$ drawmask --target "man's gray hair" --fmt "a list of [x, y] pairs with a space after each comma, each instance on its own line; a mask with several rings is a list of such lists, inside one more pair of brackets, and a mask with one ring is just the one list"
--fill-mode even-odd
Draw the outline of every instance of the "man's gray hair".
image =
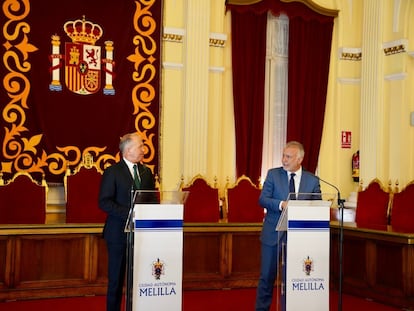
[[299, 151], [299, 157], [304, 158], [305, 153], [303, 145], [300, 142], [296, 141], [289, 141], [286, 145], [286, 147], [296, 147]]
[[120, 138], [119, 149], [123, 155], [126, 149], [126, 148], [135, 137], [138, 137], [139, 139], [139, 135], [136, 133], [130, 133], [126, 134]]

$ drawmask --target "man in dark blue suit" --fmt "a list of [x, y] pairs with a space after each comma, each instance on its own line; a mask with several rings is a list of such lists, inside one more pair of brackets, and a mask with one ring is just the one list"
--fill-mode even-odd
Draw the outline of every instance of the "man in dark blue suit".
[[[293, 172], [294, 190], [297, 193], [321, 193], [319, 179], [314, 175], [309, 172], [302, 170], [301, 164], [304, 157], [304, 149], [301, 143], [293, 141], [287, 143], [283, 150], [282, 163], [283, 167], [270, 169], [267, 174], [259, 200], [260, 205], [267, 210], [261, 234], [261, 269], [256, 298], [256, 311], [268, 311], [271, 305], [273, 296], [273, 289], [277, 274], [278, 248], [278, 235], [276, 227], [283, 209], [286, 208], [288, 198], [292, 190], [289, 189], [289, 181]], [[297, 199], [312, 199], [312, 194], [307, 197]], [[313, 199], [320, 199], [319, 194]]]
[[[122, 158], [119, 162], [107, 168], [104, 173], [102, 178], [99, 197], [99, 207], [107, 213], [107, 217], [103, 232], [103, 235], [106, 241], [108, 253], [108, 277], [107, 300], [107, 311], [120, 311], [122, 298], [123, 287], [125, 279], [126, 267], [127, 236], [125, 232], [125, 226], [131, 206], [131, 196], [132, 190], [155, 190], [155, 181], [152, 173], [150, 169], [141, 163], [144, 156], [144, 145], [141, 137], [135, 133], [131, 133], [123, 136], [120, 141], [119, 146]], [[134, 165], [137, 165], [138, 170], [137, 175], [138, 181], [136, 185], [134, 182]]]

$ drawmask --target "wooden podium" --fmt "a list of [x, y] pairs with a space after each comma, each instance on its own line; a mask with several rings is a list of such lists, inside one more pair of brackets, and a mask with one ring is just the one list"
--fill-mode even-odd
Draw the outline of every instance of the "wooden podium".
[[179, 191], [162, 192], [146, 191], [137, 191], [134, 195], [134, 203], [133, 210], [130, 216], [128, 246], [127, 286], [126, 309], [135, 311], [142, 310], [161, 310], [182, 311], [182, 267], [183, 245], [183, 204], [188, 193]]
[[[277, 270], [282, 273], [281, 280], [280, 303], [277, 304], [278, 310], [295, 311], [300, 310], [329, 311], [329, 261], [330, 233], [329, 229], [331, 201], [319, 200], [289, 200], [287, 208], [283, 211], [276, 230], [279, 231], [280, 241], [282, 243], [281, 252], [281, 256], [282, 268]], [[286, 248], [283, 247], [286, 241]]]

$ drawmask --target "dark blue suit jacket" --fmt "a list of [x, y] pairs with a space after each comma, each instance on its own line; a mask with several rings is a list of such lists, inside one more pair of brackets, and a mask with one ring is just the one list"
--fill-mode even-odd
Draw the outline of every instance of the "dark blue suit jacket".
[[[126, 243], [126, 236], [124, 229], [131, 205], [131, 191], [133, 188], [133, 179], [127, 165], [123, 159], [117, 163], [107, 168], [104, 173], [102, 178], [99, 197], [99, 207], [107, 213], [107, 217], [103, 233], [104, 237], [108, 242], [115, 243]], [[153, 175], [150, 169], [146, 166], [142, 164], [138, 164], [138, 169], [141, 180], [141, 190], [155, 190], [155, 183]]]
[[[287, 172], [282, 167], [271, 169], [268, 171], [259, 200], [259, 204], [264, 208], [266, 208], [267, 211], [263, 225], [261, 236], [262, 243], [269, 245], [276, 245], [277, 241], [277, 231], [275, 230], [281, 214], [279, 207], [281, 201], [286, 201], [289, 194], [288, 176]], [[302, 169], [302, 174], [298, 193], [321, 193], [319, 180], [315, 175]], [[304, 197], [298, 197], [298, 199], [312, 199]], [[313, 198], [314, 199], [318, 199], [321, 197], [317, 196]]]

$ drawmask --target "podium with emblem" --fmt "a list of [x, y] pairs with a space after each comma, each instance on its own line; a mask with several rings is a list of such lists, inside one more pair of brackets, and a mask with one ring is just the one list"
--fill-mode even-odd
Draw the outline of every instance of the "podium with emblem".
[[128, 235], [126, 310], [161, 310], [182, 311], [182, 267], [183, 245], [183, 204], [187, 196], [187, 192], [175, 191], [148, 191], [136, 190], [133, 196], [131, 212], [125, 229]]
[[[278, 276], [281, 285], [277, 301], [277, 310], [288, 311], [306, 310], [329, 311], [329, 279], [330, 219], [330, 208], [334, 200], [335, 195], [327, 194], [302, 194], [297, 194], [298, 200], [289, 199], [287, 208], [283, 211], [276, 229], [279, 237]], [[300, 198], [308, 198], [303, 200]]]

